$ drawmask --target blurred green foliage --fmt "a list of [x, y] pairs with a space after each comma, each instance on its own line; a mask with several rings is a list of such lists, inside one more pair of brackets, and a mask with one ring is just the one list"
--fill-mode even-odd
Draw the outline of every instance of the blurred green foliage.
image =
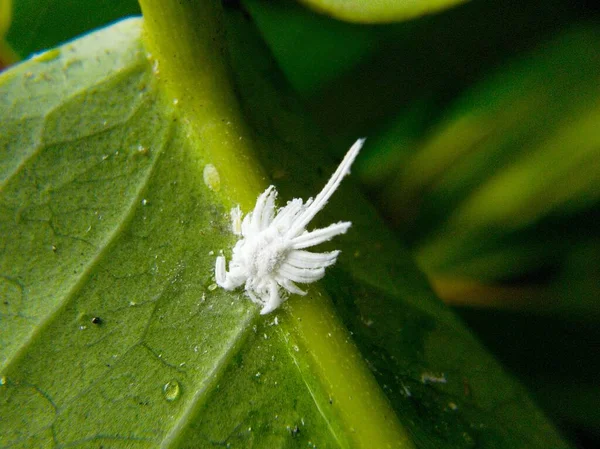
[[[400, 23], [384, 25], [360, 25], [337, 21], [309, 10], [291, 0], [243, 0], [240, 6], [252, 16], [282, 69], [325, 136], [340, 152], [359, 135], [369, 137], [356, 171], [382, 213], [411, 248], [443, 298], [460, 305], [462, 316], [480, 335], [486, 344], [536, 393], [539, 401], [570, 435], [593, 447], [600, 438], [597, 372], [600, 368], [596, 349], [600, 344], [597, 326], [600, 315], [600, 235], [597, 224], [600, 217], [600, 21], [594, 2], [558, 0], [475, 0], [443, 12]], [[137, 1], [98, 1], [98, 14], [89, 17], [77, 8], [77, 2], [45, 2], [37, 16], [23, 15], [33, 0], [20, 0], [15, 3], [15, 18], [6, 40], [23, 57], [123, 16], [138, 13]], [[458, 280], [460, 288], [449, 292]]]
[[[600, 431], [596, 373], [600, 366], [594, 348], [600, 347], [600, 336], [595, 329], [600, 317], [600, 234], [598, 230], [600, 183], [600, 23], [593, 3], [539, 0], [498, 2], [477, 0], [439, 14], [385, 26], [359, 26], [324, 19], [288, 1], [245, 0], [244, 4], [259, 24], [278, 61], [335, 148], [342, 148], [358, 134], [369, 138], [357, 171], [376, 204], [414, 253], [441, 297], [460, 308], [464, 318], [496, 354], [530, 386], [540, 401], [574, 438], [594, 445]], [[285, 20], [268, 20], [275, 9], [278, 18], [294, 17], [294, 38], [285, 38]], [[328, 32], [331, 36], [325, 48], [317, 42]]]

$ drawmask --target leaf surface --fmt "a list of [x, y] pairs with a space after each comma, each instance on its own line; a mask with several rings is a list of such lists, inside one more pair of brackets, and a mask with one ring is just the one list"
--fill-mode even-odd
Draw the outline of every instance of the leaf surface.
[[[279, 311], [265, 317], [240, 293], [217, 289], [213, 277], [215, 254], [232, 247], [228, 210], [238, 202], [246, 212], [269, 178], [277, 183], [281, 201], [316, 194], [334, 166], [320, 150], [323, 141], [290, 96], [250, 22], [235, 9], [225, 13], [228, 41], [224, 41], [219, 8], [207, 2], [185, 4], [145, 1], [145, 35], [140, 20], [128, 20], [18, 65], [0, 77], [0, 147], [1, 151], [0, 204], [1, 355], [0, 384], [1, 447], [248, 447], [549, 448], [567, 448], [524, 392], [433, 294], [407, 254], [395, 241], [351, 182], [346, 182], [314, 225], [352, 219], [352, 232], [329, 246], [344, 250], [339, 262], [306, 297], [292, 297]], [[203, 171], [210, 163], [219, 175], [206, 178]]]

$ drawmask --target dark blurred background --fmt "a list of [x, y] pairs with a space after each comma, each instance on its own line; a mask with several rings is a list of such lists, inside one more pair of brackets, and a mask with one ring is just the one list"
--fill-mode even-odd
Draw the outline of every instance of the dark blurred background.
[[412, 251], [440, 297], [453, 307], [495, 355], [528, 387], [536, 399], [567, 436], [581, 448], [600, 447], [600, 237], [600, 24], [596, 2], [552, 0], [496, 1], [476, 0], [446, 11], [406, 22], [382, 25], [358, 25], [339, 22], [314, 13], [290, 1], [249, 0], [243, 3], [258, 25], [287, 76], [340, 156], [357, 136], [369, 136], [357, 170], [367, 192], [398, 235]]

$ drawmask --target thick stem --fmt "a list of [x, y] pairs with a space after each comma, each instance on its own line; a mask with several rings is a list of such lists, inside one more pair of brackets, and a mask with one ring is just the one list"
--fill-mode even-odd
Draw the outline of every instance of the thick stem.
[[144, 17], [145, 43], [155, 64], [155, 71], [168, 97], [181, 112], [182, 121], [190, 137], [191, 142], [201, 148], [218, 170], [224, 195], [233, 199], [247, 210], [252, 207], [259, 192], [264, 189], [264, 176], [255, 160], [250, 136], [235, 96], [228, 59], [220, 2], [215, 0], [139, 0]]
[[322, 387], [330, 396], [329, 403], [320, 404], [315, 397], [315, 402], [325, 416], [337, 415], [343, 424], [341, 430], [336, 423], [330, 421], [330, 425], [342, 448], [348, 446], [354, 449], [414, 449], [413, 443], [365, 362], [363, 356], [355, 345], [347, 330], [340, 321], [330, 300], [312, 288], [309, 294], [300, 298], [294, 298], [289, 301], [280, 327], [289, 339], [293, 339], [299, 348], [298, 352], [290, 351], [301, 370], [306, 369], [302, 360], [304, 352], [312, 377], [316, 374]]
[[[170, 98], [179, 100], [184, 123], [188, 119], [190, 138], [195, 139], [214, 160], [223, 181], [232, 187], [223, 194], [241, 202], [244, 210], [251, 210], [260, 191], [264, 190], [259, 165], [254, 158], [250, 138], [237, 102], [228, 63], [219, 2], [214, 0], [140, 0], [145, 22], [146, 44], [158, 66], [157, 72]], [[318, 385], [314, 387], [329, 395], [336, 403], [331, 403], [320, 393], [314, 402], [330, 425], [341, 446], [362, 449], [378, 448], [410, 449], [414, 446], [344, 326], [341, 322], [325, 292], [314, 286], [308, 296], [289, 300], [282, 317], [281, 329], [285, 338], [298, 343], [298, 352], [290, 351], [309, 384], [316, 374]]]

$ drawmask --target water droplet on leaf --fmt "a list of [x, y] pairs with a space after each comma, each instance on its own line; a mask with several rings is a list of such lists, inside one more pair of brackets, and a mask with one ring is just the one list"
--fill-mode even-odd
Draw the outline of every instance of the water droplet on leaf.
[[181, 388], [179, 382], [174, 379], [165, 384], [163, 388], [163, 392], [164, 396], [167, 401], [174, 401], [178, 399], [181, 393]]
[[208, 164], [204, 167], [203, 174], [203, 178], [205, 183], [210, 190], [215, 191], [220, 191], [220, 176], [216, 168], [213, 164]]

